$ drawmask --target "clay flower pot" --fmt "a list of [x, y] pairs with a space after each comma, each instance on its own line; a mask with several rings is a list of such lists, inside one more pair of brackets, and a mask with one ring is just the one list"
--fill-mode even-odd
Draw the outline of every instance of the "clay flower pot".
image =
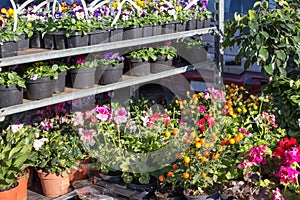
[[70, 185], [69, 179], [69, 175], [64, 171], [62, 174], [62, 175], [47, 173], [40, 171], [38, 171], [38, 175], [40, 179], [42, 187], [43, 194], [47, 197], [51, 198], [55, 198], [57, 197], [65, 194], [68, 193], [68, 189]]
[[19, 184], [17, 182], [9, 189], [4, 191], [0, 191], [0, 200], [10, 200], [17, 199], [17, 194], [19, 190]]

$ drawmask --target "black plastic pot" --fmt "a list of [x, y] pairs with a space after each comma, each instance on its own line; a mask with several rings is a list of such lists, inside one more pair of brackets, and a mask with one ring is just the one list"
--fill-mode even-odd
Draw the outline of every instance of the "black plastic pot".
[[151, 62], [150, 65], [150, 72], [153, 73], [157, 73], [171, 69], [172, 64], [172, 60], [167, 60], [166, 56], [158, 56], [156, 61]]
[[31, 100], [37, 100], [44, 99], [50, 97], [52, 97], [53, 83], [52, 79], [49, 77], [45, 77], [43, 78], [39, 78], [36, 80], [26, 80], [26, 86], [28, 94], [28, 98]]
[[210, 27], [211, 18], [208, 18], [204, 20], [204, 28]]
[[176, 23], [176, 32], [181, 32], [186, 30], [186, 22], [184, 21], [185, 22], [180, 22]]
[[143, 28], [141, 27], [134, 26], [132, 27], [124, 28], [123, 39], [123, 40], [127, 40], [140, 38], [143, 37]]
[[132, 190], [143, 191], [155, 191], [158, 185], [156, 180], [154, 181], [153, 181], [148, 184], [143, 184], [129, 183], [127, 184], [127, 188]]
[[66, 75], [67, 74], [66, 71], [62, 71], [64, 72], [60, 72], [58, 75], [58, 79], [54, 79], [53, 82], [53, 93], [59, 93], [64, 92], [65, 89]]
[[153, 36], [153, 26], [151, 25], [145, 24], [147, 25], [144, 25], [142, 29], [143, 29], [143, 37], [149, 37]]
[[154, 27], [153, 25], [153, 30], [152, 35], [155, 36], [163, 34], [162, 33], [162, 26], [160, 25], [155, 25]]
[[219, 193], [217, 192], [214, 193], [209, 195], [194, 196], [190, 196], [189, 193], [188, 195], [186, 191], [184, 191], [184, 195], [187, 200], [221, 200], [221, 197]]
[[17, 56], [17, 51], [18, 47], [17, 43], [13, 41], [8, 41], [10, 42], [4, 42], [1, 44], [0, 45], [0, 58], [10, 57], [13, 56]]
[[95, 75], [96, 67], [93, 67], [89, 68], [83, 68], [73, 69], [69, 70], [69, 71], [71, 78], [71, 86], [72, 88], [83, 89], [90, 88], [94, 86], [95, 80]]
[[30, 37], [30, 48], [44, 48], [44, 43], [40, 32], [36, 31], [34, 31], [32, 37]]
[[197, 26], [197, 22], [196, 19], [192, 19], [188, 21], [187, 20], [186, 28], [187, 32], [189, 30], [195, 30]]
[[49, 49], [55, 49], [54, 35], [50, 33], [46, 33], [44, 36], [43, 40], [44, 42], [44, 48]]
[[120, 184], [122, 181], [122, 176], [121, 178], [122, 172], [110, 172], [107, 174], [101, 173], [100, 171], [99, 175], [101, 179], [109, 182], [112, 183]]
[[204, 27], [204, 21], [199, 19], [196, 20], [196, 25], [197, 29], [205, 28]]
[[122, 62], [121, 64], [113, 67], [111, 66], [98, 66], [97, 68], [95, 77], [98, 77], [96, 78], [95, 79], [95, 83], [98, 84], [104, 85], [118, 82], [119, 81], [122, 79], [124, 65]]
[[178, 22], [173, 23], [175, 22], [168, 22], [162, 25], [162, 34], [167, 34], [174, 33], [176, 28], [176, 23]]
[[177, 191], [172, 192], [171, 188], [163, 188], [156, 190], [154, 194], [155, 194], [155, 199], [158, 200], [181, 200], [186, 198], [184, 196], [182, 190], [180, 190], [174, 189]]
[[127, 73], [128, 75], [135, 76], [140, 76], [149, 75], [150, 73], [150, 63], [141, 59], [127, 58], [128, 60], [129, 67], [129, 71]]
[[55, 49], [59, 50], [63, 49], [65, 49], [69, 46], [67, 46], [67, 42], [66, 33], [63, 31], [58, 31], [60, 32], [50, 33], [52, 34], [54, 39]]
[[107, 30], [96, 30], [94, 31], [93, 31], [88, 34], [89, 38], [89, 40], [88, 44], [91, 45], [95, 45], [104, 43], [108, 43], [109, 41], [109, 31]]
[[71, 33], [69, 37], [67, 37], [67, 48], [74, 48], [79, 47], [88, 46], [89, 40], [89, 36], [87, 35], [82, 35], [84, 34], [80, 31], [75, 32]]
[[25, 33], [24, 33], [20, 35], [19, 34], [17, 43], [18, 45], [18, 51], [24, 50], [29, 48], [29, 43], [30, 41], [28, 37]]
[[110, 32], [109, 41], [112, 42], [122, 41], [123, 39], [123, 27], [118, 27], [114, 29], [112, 29], [108, 32]]
[[0, 108], [2, 108], [19, 104], [22, 104], [23, 100], [23, 89], [19, 87], [14, 84], [9, 87], [0, 85]]

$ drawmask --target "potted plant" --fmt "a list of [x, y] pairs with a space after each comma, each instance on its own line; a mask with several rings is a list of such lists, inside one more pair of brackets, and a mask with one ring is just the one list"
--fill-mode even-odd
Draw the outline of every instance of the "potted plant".
[[129, 65], [129, 71], [127, 72], [129, 75], [136, 76], [141, 76], [150, 74], [150, 64], [148, 61], [151, 59], [155, 60], [156, 58], [154, 49], [151, 47], [147, 48], [146, 48], [135, 50], [130, 52], [128, 56], [126, 57]]
[[104, 7], [100, 7], [97, 9], [92, 13], [91, 12], [90, 21], [91, 31], [88, 33], [89, 37], [89, 45], [94, 45], [98, 44], [105, 43], [109, 42], [110, 32], [110, 27], [109, 27], [111, 19], [110, 15], [109, 10], [107, 7], [103, 6]]
[[124, 28], [123, 36], [123, 40], [126, 40], [140, 38], [143, 36], [142, 21], [141, 19], [142, 17], [143, 12], [137, 11], [139, 12], [135, 12], [133, 9], [135, 8], [125, 5], [122, 9], [121, 18], [119, 19]]
[[88, 16], [85, 15], [84, 9], [80, 2], [75, 2], [71, 4], [64, 2], [62, 6], [62, 11], [56, 11], [53, 16], [49, 17], [48, 20], [46, 33], [48, 36], [46, 37], [53, 37], [55, 44], [55, 48], [58, 49], [72, 48], [76, 47], [87, 46], [89, 37], [87, 35], [90, 31], [90, 24], [88, 21]]
[[178, 55], [185, 60], [191, 64], [195, 64], [200, 63], [205, 60], [207, 59], [207, 52], [208, 48], [207, 46], [203, 44], [201, 36], [194, 36], [190, 38], [186, 38], [182, 40], [178, 41]]
[[95, 83], [95, 73], [97, 64], [97, 60], [90, 57], [91, 61], [87, 60], [87, 56], [85, 55], [79, 55], [72, 58], [72, 63], [69, 70], [67, 71], [70, 73], [71, 79], [71, 86], [78, 89], [89, 88], [93, 87]]
[[39, 177], [40, 178], [44, 195], [50, 198], [54, 198], [67, 193], [69, 185], [69, 176], [72, 167], [78, 169], [77, 161], [82, 160], [85, 156], [82, 150], [82, 144], [77, 131], [74, 127], [70, 116], [62, 116], [64, 117], [47, 118], [40, 123], [32, 127], [35, 132], [35, 139], [33, 145], [33, 150], [29, 158], [29, 161], [31, 165], [37, 168]]
[[31, 100], [37, 100], [52, 97], [53, 82], [52, 79], [55, 75], [57, 78], [57, 71], [52, 68], [48, 63], [38, 62], [32, 65], [32, 66], [25, 68], [24, 73], [24, 77], [26, 81], [26, 86], [28, 94], [28, 98]]
[[33, 35], [33, 31], [34, 29], [33, 25], [23, 13], [21, 14], [19, 14], [18, 19], [17, 28], [16, 32], [18, 36], [18, 42], [17, 40], [18, 46], [18, 51], [28, 49], [30, 45], [30, 37], [34, 36]]
[[16, 72], [12, 71], [1, 71], [0, 74], [0, 107], [5, 107], [23, 103], [23, 88], [26, 88], [25, 84], [25, 80], [19, 75]]
[[177, 55], [176, 49], [172, 46], [168, 45], [165, 45], [155, 49], [156, 60], [153, 60], [150, 65], [150, 69], [151, 73], [156, 73], [170, 69], [172, 65], [173, 57], [174, 59]]
[[14, 30], [13, 31], [14, 26], [14, 22], [13, 18], [14, 14], [14, 10], [12, 8], [8, 9], [2, 8], [2, 13], [5, 14], [1, 17], [0, 22], [1, 27], [0, 38], [0, 43], [1, 41], [0, 48], [0, 57], [2, 58], [6, 57], [15, 56], [17, 55], [17, 45], [16, 41], [18, 40], [18, 37]]
[[117, 82], [122, 79], [121, 78], [123, 74], [124, 62], [123, 64], [124, 58], [125, 57], [120, 56], [118, 52], [108, 52], [103, 55], [103, 56], [104, 57], [99, 60], [99, 66], [97, 67], [95, 79], [95, 83], [98, 84], [98, 83], [103, 85]]
[[[29, 30], [33, 32], [29, 38], [29, 44], [30, 48], [44, 48], [44, 37], [46, 32], [47, 26], [47, 11], [45, 7], [40, 8], [37, 12], [33, 9], [35, 8], [34, 4], [30, 4], [26, 9], [23, 15], [24, 15], [23, 18], [26, 18], [27, 22], [28, 23], [23, 25], [29, 28], [33, 27]], [[47, 48], [54, 49], [51, 47], [47, 46]]]
[[[20, 196], [20, 192], [24, 193], [24, 191], [20, 191], [20, 189], [17, 181], [19, 176], [24, 168], [24, 164], [30, 155], [32, 147], [32, 144], [34, 136], [34, 132], [31, 132], [29, 126], [24, 126], [21, 124], [19, 125], [10, 125], [7, 129], [3, 131], [0, 137], [0, 158], [1, 174], [0, 195], [0, 199], [20, 199], [25, 198]], [[25, 187], [25, 194], [27, 190]]]
[[56, 72], [53, 79], [53, 93], [60, 93], [64, 91], [65, 90], [65, 86], [67, 70], [69, 69], [69, 67], [66, 63], [66, 59], [62, 58], [64, 59], [50, 60], [49, 59], [49, 63], [51, 66], [52, 70]]

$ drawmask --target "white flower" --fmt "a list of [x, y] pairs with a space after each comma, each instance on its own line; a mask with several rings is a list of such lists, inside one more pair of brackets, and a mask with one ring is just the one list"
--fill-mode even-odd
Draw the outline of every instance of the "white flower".
[[174, 8], [170, 9], [168, 11], [169, 16], [170, 15], [175, 15], [176, 12]]
[[36, 140], [38, 139], [34, 140], [33, 146], [36, 151], [37, 151], [41, 148], [44, 143], [49, 141], [48, 138], [42, 138], [40, 139]]
[[143, 122], [143, 126], [145, 126], [146, 128], [148, 121], [149, 123], [149, 116], [144, 116], [146, 117], [141, 117], [141, 119]]
[[13, 124], [15, 125], [11, 125], [6, 129], [10, 129], [13, 133], [17, 133], [15, 132], [19, 131], [19, 128], [20, 130], [23, 126], [23, 124]]
[[298, 120], [299, 128], [300, 126], [300, 117]]
[[35, 21], [37, 18], [38, 17], [34, 14], [28, 14], [27, 16], [27, 20], [30, 21]]
[[76, 18], [80, 20], [84, 19], [84, 13], [82, 12], [76, 12]]

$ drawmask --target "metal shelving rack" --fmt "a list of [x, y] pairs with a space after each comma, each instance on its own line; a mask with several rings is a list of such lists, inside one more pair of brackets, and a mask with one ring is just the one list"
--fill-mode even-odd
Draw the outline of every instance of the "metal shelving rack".
[[213, 27], [206, 28], [189, 31], [179, 32], [157, 36], [147, 37], [103, 44], [68, 49], [60, 50], [44, 50], [41, 52], [21, 55], [0, 59], [0, 67], [11, 66], [19, 64], [28, 63], [46, 60], [77, 55], [98, 52], [128, 47], [148, 44], [192, 36], [198, 34], [215, 34], [216, 41], [215, 42], [215, 60], [214, 62], [210, 60], [197, 64], [197, 66], [193, 65], [176, 68], [166, 71], [141, 77], [130, 77], [125, 75], [122, 79], [123, 81], [116, 83], [103, 86], [99, 85], [89, 89], [76, 89], [66, 88], [65, 93], [57, 94], [52, 97], [36, 101], [31, 101], [24, 99], [23, 104], [7, 107], [0, 109], [0, 117], [2, 118], [6, 116], [54, 104], [84, 97], [105, 92], [123, 88], [175, 75], [183, 73], [190, 70], [201, 69], [207, 69], [215, 63], [218, 67], [218, 78], [217, 82], [220, 84], [221, 80], [223, 61], [223, 50], [221, 46], [223, 27], [224, 11], [223, 12], [224, 4], [224, 0], [216, 0], [215, 5], [215, 14], [214, 16], [215, 26]]

